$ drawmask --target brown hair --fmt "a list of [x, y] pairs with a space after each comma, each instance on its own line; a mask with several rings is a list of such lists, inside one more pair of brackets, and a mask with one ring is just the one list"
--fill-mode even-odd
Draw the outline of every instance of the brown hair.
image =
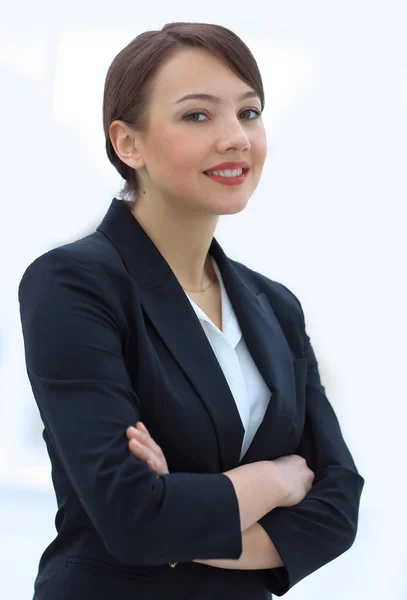
[[108, 71], [105, 82], [103, 106], [103, 119], [107, 157], [126, 181], [122, 194], [125, 198], [135, 200], [137, 189], [137, 180], [136, 171], [121, 161], [114, 149], [109, 136], [109, 126], [115, 120], [121, 120], [136, 130], [141, 131], [146, 127], [148, 99], [153, 77], [161, 63], [176, 51], [186, 47], [200, 47], [208, 50], [222, 59], [234, 73], [256, 91], [264, 109], [264, 92], [261, 75], [255, 59], [247, 46], [236, 34], [222, 26], [213, 24], [180, 22], [166, 24], [161, 30], [144, 32], [131, 41], [114, 59]]

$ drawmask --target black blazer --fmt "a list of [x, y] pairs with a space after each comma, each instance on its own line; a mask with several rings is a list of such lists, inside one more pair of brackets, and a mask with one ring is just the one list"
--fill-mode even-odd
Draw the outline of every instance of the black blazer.
[[[303, 578], [347, 550], [355, 540], [359, 502], [364, 480], [358, 473], [320, 379], [317, 362], [306, 332], [301, 304], [286, 287], [228, 258], [214, 238], [210, 250], [218, 265], [249, 351], [272, 394], [267, 412], [243, 460], [239, 460], [244, 431], [234, 399], [197, 316], [170, 267], [123, 201], [114, 199], [99, 228], [87, 237], [51, 250], [34, 261], [25, 272], [18, 287], [27, 371], [44, 425], [44, 436], [52, 465], [52, 474], [58, 505], [56, 520], [57, 536], [42, 555], [35, 587], [36, 600], [154, 600], [239, 600], [266, 600], [271, 591], [280, 596]], [[285, 566], [277, 569], [247, 571], [220, 569], [190, 562], [194, 559], [239, 558], [242, 548], [238, 504], [233, 485], [223, 472], [245, 463], [272, 459], [294, 453], [304, 456], [316, 475], [313, 488], [302, 502], [291, 508], [276, 508], [259, 521], [277, 547]], [[166, 455], [170, 474], [159, 477], [129, 452], [125, 429], [142, 419]], [[171, 561], [180, 562], [174, 569], [168, 565]]]

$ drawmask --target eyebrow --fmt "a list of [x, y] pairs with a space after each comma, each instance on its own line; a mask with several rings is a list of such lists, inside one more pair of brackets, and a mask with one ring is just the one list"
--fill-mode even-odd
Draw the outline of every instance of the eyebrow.
[[[199, 100], [208, 101], [217, 104], [221, 103], [221, 99], [219, 97], [208, 94], [202, 93], [192, 93], [184, 96], [175, 102], [175, 104], [188, 100]], [[254, 91], [249, 91], [240, 96], [238, 100], [242, 101], [249, 98], [258, 98], [260, 99], [258, 94]]]

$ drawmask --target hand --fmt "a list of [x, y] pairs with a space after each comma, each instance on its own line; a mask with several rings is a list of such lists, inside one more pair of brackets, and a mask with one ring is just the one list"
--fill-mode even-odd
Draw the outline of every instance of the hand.
[[156, 471], [157, 475], [158, 476], [170, 473], [169, 472], [165, 457], [160, 447], [153, 439], [150, 435], [146, 427], [140, 422], [138, 422], [135, 427], [131, 426], [126, 431], [126, 435], [129, 441], [129, 448], [133, 455], [140, 460], [145, 461], [152, 470]]
[[309, 469], [305, 459], [298, 455], [288, 455], [271, 461], [276, 471], [276, 476], [281, 488], [282, 494], [278, 506], [285, 507], [290, 507], [295, 505], [302, 501], [311, 489], [315, 476], [313, 471]]

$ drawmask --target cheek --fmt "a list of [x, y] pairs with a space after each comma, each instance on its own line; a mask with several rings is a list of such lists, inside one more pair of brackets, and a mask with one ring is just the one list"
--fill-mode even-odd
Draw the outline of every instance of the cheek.
[[252, 142], [252, 153], [256, 161], [259, 165], [263, 165], [266, 158], [267, 152], [267, 144], [266, 133], [263, 127], [262, 129], [257, 132]]
[[202, 159], [200, 147], [192, 135], [182, 132], [164, 129], [155, 138], [154, 143], [150, 144], [149, 153], [153, 160], [155, 175], [161, 179], [162, 175], [171, 179], [183, 177], [185, 178], [192, 173], [200, 170]]
[[267, 154], [267, 145], [265, 139], [261, 138], [263, 139], [258, 139], [256, 144], [252, 146], [251, 152], [254, 169], [253, 173], [254, 179], [256, 186], [260, 180], [264, 165]]

